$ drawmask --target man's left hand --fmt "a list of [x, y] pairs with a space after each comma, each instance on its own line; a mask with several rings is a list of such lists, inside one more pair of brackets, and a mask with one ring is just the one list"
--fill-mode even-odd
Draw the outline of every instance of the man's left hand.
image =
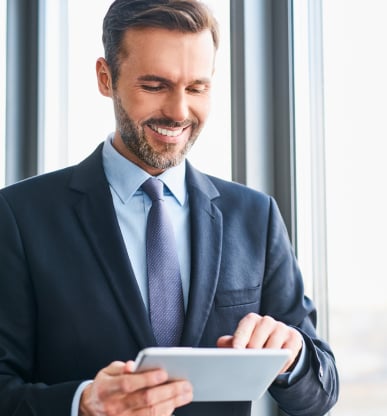
[[248, 313], [239, 323], [236, 330], [233, 335], [226, 335], [219, 338], [217, 342], [217, 347], [228, 348], [253, 348], [258, 349], [263, 348], [288, 349], [291, 351], [291, 355], [285, 366], [281, 369], [280, 373], [284, 373], [293, 365], [301, 350], [303, 343], [301, 334], [295, 329], [281, 322], [276, 320], [269, 316], [263, 316], [253, 313]]

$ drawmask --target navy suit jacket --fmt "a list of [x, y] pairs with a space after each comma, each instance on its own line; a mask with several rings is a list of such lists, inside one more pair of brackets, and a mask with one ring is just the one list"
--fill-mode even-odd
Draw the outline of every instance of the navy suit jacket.
[[[99, 370], [113, 361], [134, 359], [140, 349], [156, 344], [117, 221], [108, 184], [102, 166], [101, 145], [93, 154], [79, 165], [23, 181], [0, 191], [0, 414], [18, 416], [69, 416], [73, 395], [80, 381], [93, 378]], [[273, 384], [269, 390], [282, 408], [291, 415], [315, 416], [324, 414], [337, 400], [338, 382], [333, 356], [327, 344], [316, 337], [315, 330], [315, 310], [311, 302], [304, 296], [301, 276], [278, 209], [272, 198], [243, 186], [202, 174], [188, 164], [186, 174], [191, 216], [192, 252], [191, 280], [188, 306], [181, 344], [185, 346], [214, 347], [218, 336], [233, 333], [240, 319], [250, 312], [269, 315], [301, 330], [310, 356], [310, 368], [292, 385]], [[242, 416], [250, 414], [250, 403], [228, 403], [195, 403], [176, 410], [177, 416]]]

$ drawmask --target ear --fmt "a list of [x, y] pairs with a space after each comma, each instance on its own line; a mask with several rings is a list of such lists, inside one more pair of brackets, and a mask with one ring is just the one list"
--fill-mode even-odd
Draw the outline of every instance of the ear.
[[110, 69], [105, 59], [101, 57], [97, 60], [96, 65], [96, 70], [98, 85], [99, 90], [101, 94], [107, 97], [112, 97], [113, 95], [112, 81]]

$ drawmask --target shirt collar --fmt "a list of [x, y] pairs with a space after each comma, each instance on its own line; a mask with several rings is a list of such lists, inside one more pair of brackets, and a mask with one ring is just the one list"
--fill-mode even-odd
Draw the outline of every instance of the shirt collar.
[[[104, 170], [108, 181], [110, 185], [123, 203], [126, 203], [135, 193], [139, 189], [143, 182], [151, 176], [146, 172], [135, 164], [124, 157], [112, 145], [113, 134], [108, 136], [104, 143], [102, 153]], [[176, 166], [168, 169], [158, 176], [168, 188], [180, 205], [184, 205], [187, 197], [187, 193], [185, 179], [185, 172], [186, 166], [185, 161]]]

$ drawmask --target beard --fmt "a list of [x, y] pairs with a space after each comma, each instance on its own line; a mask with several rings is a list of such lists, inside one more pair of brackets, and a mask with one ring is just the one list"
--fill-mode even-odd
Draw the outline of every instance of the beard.
[[[147, 120], [140, 125], [135, 123], [129, 116], [123, 107], [119, 97], [114, 96], [114, 104], [117, 127], [123, 142], [127, 149], [132, 153], [140, 160], [150, 167], [164, 170], [176, 166], [182, 162], [196, 140], [201, 130], [198, 121], [194, 120], [186, 120], [183, 122], [177, 122], [165, 118], [161, 119], [151, 118]], [[182, 149], [178, 152], [175, 151], [176, 145], [172, 143], [166, 143], [161, 151], [154, 150], [147, 140], [144, 129], [146, 125], [158, 126], [164, 128], [174, 128], [191, 126], [191, 135]]]

